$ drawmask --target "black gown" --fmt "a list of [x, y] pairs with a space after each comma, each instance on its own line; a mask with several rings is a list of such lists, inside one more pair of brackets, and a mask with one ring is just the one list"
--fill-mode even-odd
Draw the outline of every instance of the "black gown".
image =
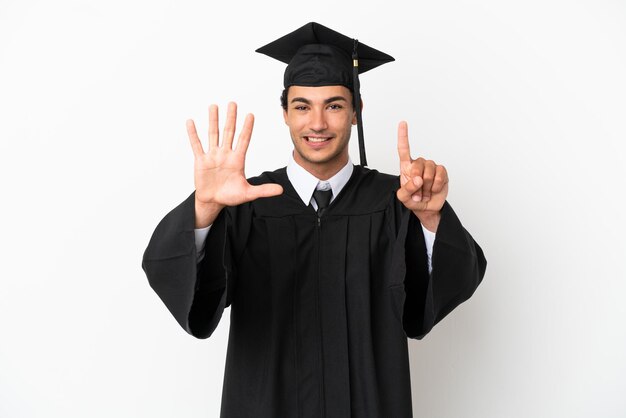
[[433, 250], [433, 271], [429, 274], [423, 233], [418, 219], [397, 200], [398, 178], [355, 165], [351, 179], [319, 219], [312, 206], [305, 206], [289, 181], [284, 168], [249, 180], [251, 184], [277, 183], [283, 186], [284, 194], [224, 209], [212, 226], [207, 240], [204, 260], [197, 264], [194, 230], [194, 193], [167, 215], [157, 227], [146, 250], [142, 264], [151, 285], [182, 327], [194, 337], [207, 338], [213, 333], [226, 307], [230, 306], [230, 330], [220, 416], [227, 418], [351, 418], [412, 417], [412, 411], [407, 338], [423, 338], [439, 320], [472, 295], [482, 279], [487, 265], [481, 249], [462, 226], [449, 204], [444, 204]]

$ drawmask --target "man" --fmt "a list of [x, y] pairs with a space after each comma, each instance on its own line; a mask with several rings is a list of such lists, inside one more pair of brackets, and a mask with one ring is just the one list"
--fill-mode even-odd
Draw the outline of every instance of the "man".
[[[157, 227], [144, 256], [143, 266], [151, 285], [183, 328], [197, 338], [209, 338], [227, 305], [231, 307], [231, 324], [222, 401], [222, 417], [408, 417], [412, 416], [407, 338], [422, 338], [439, 320], [472, 295], [484, 275], [486, 263], [483, 254], [446, 202], [448, 179], [446, 169], [432, 161], [410, 158], [407, 125], [402, 121], [397, 128], [401, 178], [352, 165], [347, 154], [352, 125], [361, 126], [358, 74], [393, 58], [313, 22], [258, 50], [287, 62], [282, 112], [295, 149], [288, 167], [246, 180], [243, 166], [253, 127], [253, 116], [248, 114], [235, 144], [236, 104], [229, 104], [224, 130], [219, 136], [217, 106], [210, 106], [208, 150], [204, 150], [192, 120], [186, 124], [195, 159], [195, 192], [165, 217]], [[365, 156], [360, 131], [362, 164]]]

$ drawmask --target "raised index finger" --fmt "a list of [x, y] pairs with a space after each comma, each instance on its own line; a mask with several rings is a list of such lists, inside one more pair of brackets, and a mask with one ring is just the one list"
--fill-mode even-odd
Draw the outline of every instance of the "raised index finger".
[[411, 162], [410, 150], [409, 146], [408, 133], [408, 127], [406, 121], [401, 121], [398, 126], [398, 143], [397, 145], [399, 158], [401, 163], [406, 161]]

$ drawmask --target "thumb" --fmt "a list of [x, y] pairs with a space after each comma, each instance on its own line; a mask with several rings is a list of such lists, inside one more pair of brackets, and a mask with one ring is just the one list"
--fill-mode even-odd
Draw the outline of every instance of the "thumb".
[[275, 184], [270, 183], [256, 186], [250, 186], [246, 194], [247, 200], [255, 200], [259, 198], [276, 196], [282, 194], [283, 190], [282, 186]]

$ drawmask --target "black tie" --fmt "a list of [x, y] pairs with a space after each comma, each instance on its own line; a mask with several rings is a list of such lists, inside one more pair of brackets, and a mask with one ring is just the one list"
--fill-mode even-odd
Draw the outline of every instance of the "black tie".
[[326, 190], [318, 190], [316, 189], [313, 194], [313, 196], [317, 204], [318, 208], [317, 210], [318, 216], [322, 216], [323, 212], [328, 206], [330, 202], [332, 195], [332, 189]]

